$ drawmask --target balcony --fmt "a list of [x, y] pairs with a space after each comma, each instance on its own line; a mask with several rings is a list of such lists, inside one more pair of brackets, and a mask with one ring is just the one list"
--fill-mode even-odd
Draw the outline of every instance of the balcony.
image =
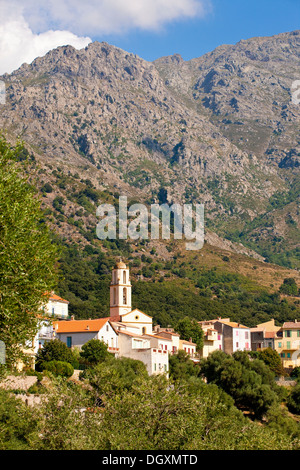
[[43, 333], [39, 333], [38, 338], [38, 339], [45, 340], [51, 340], [55, 339], [56, 335], [55, 336], [55, 332], [47, 332]]
[[119, 352], [119, 348], [111, 347], [109, 347], [107, 348], [108, 352], [109, 352], [113, 354], [117, 354]]

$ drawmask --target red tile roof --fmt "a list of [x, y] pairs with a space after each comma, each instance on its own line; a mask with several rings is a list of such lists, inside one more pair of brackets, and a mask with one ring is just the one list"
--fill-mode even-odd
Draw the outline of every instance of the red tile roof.
[[294, 321], [296, 322], [285, 322], [282, 327], [283, 328], [294, 329], [292, 328], [300, 329], [300, 322]]
[[98, 332], [109, 320], [109, 318], [99, 318], [101, 319], [85, 320], [69, 320], [71, 321], [64, 320], [58, 321], [54, 323], [55, 331], [58, 333], [68, 333], [75, 332], [79, 333], [84, 332]]
[[51, 293], [47, 292], [44, 295], [48, 297], [50, 301], [51, 300], [57, 301], [59, 302], [68, 303], [69, 305], [69, 301], [66, 300], [57, 295], [52, 292]]

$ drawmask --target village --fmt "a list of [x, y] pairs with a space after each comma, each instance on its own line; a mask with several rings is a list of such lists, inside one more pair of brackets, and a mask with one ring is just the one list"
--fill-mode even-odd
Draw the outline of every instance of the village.
[[97, 339], [104, 342], [107, 346], [107, 350], [116, 357], [125, 357], [142, 361], [145, 365], [149, 375], [169, 374], [169, 356], [181, 350], [185, 351], [192, 361], [199, 362], [201, 358], [207, 358], [214, 350], [220, 350], [232, 355], [235, 351], [255, 351], [270, 348], [278, 352], [281, 358], [283, 368], [289, 370], [300, 366], [300, 321], [286, 322], [280, 327], [275, 325], [274, 318], [253, 328], [231, 321], [230, 318], [219, 318], [198, 322], [202, 329], [204, 342], [202, 350], [197, 350], [196, 344], [191, 340], [185, 340], [171, 327], [163, 328], [158, 325], [153, 325], [152, 317], [137, 309], [132, 310], [131, 305], [132, 294], [129, 269], [121, 259], [115, 265], [112, 271], [112, 278], [110, 286], [110, 309], [109, 316], [103, 318], [78, 320], [68, 314], [69, 301], [60, 297], [54, 293], [50, 293], [40, 323], [39, 330], [32, 343], [25, 352], [29, 356], [32, 367], [34, 368], [36, 353], [50, 340], [58, 339], [64, 343], [70, 348], [80, 348], [91, 339]]

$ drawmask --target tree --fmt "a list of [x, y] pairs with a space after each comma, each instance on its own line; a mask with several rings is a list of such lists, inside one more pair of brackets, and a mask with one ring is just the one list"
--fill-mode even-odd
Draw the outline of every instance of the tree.
[[194, 363], [190, 358], [188, 354], [183, 350], [179, 350], [177, 354], [170, 355], [169, 360], [170, 374], [170, 378], [174, 380], [185, 380], [192, 376], [198, 376], [200, 371], [199, 366], [194, 364]]
[[18, 398], [11, 393], [11, 391], [0, 389], [0, 450], [30, 450], [30, 439], [35, 430], [37, 421], [34, 416], [34, 412], [31, 408], [27, 406]]
[[88, 363], [94, 364], [99, 362], [103, 362], [110, 354], [107, 349], [107, 344], [102, 341], [95, 339], [91, 339], [81, 347], [80, 356], [85, 359]]
[[269, 366], [270, 370], [276, 374], [278, 376], [282, 375], [285, 373], [284, 372], [280, 356], [277, 352], [271, 348], [269, 348], [259, 351], [258, 356], [258, 358], [262, 360], [265, 364]]
[[300, 384], [296, 384], [292, 389], [287, 400], [287, 406], [290, 412], [291, 412], [295, 414], [300, 415]]
[[[266, 370], [257, 367], [256, 362], [253, 368], [248, 356], [243, 352], [236, 353], [232, 356], [227, 355], [221, 351], [215, 351], [206, 359], [201, 362], [201, 372], [206, 378], [208, 383], [214, 383], [220, 387], [234, 399], [236, 406], [240, 409], [247, 409], [258, 419], [262, 418], [268, 410], [268, 409], [279, 401], [275, 386], [273, 387], [268, 383], [269, 377], [267, 373], [268, 379], [264, 379]], [[262, 374], [256, 371], [255, 369], [262, 371]]]
[[134, 383], [143, 379], [147, 380], [148, 376], [147, 370], [145, 365], [143, 362], [126, 357], [116, 358], [112, 355], [110, 355], [109, 359], [100, 364], [96, 364], [93, 368], [88, 369], [81, 374], [81, 377], [88, 381], [93, 388], [97, 396], [105, 395], [108, 397], [113, 397], [118, 394], [122, 394], [125, 390], [131, 389]]
[[73, 367], [77, 365], [77, 361], [76, 357], [73, 353], [67, 346], [67, 345], [60, 340], [56, 339], [50, 341], [45, 344], [43, 348], [39, 350], [36, 356], [36, 362], [35, 366], [37, 371], [43, 371], [45, 363], [52, 361], [61, 361], [69, 363], [73, 365]]
[[203, 345], [203, 331], [201, 327], [196, 320], [190, 319], [189, 317], [185, 317], [177, 322], [175, 327], [175, 331], [179, 333], [182, 339], [188, 341], [192, 340], [196, 345], [197, 350], [202, 349]]
[[287, 295], [293, 296], [297, 296], [298, 294], [298, 288], [296, 282], [294, 278], [285, 278], [279, 289], [279, 293], [280, 292]]
[[43, 214], [35, 190], [28, 184], [28, 179], [20, 174], [19, 155], [27, 154], [22, 144], [18, 144], [12, 149], [4, 137], [0, 135], [0, 339], [6, 344], [6, 358], [8, 366], [13, 366], [18, 359], [24, 358], [22, 351], [32, 340], [38, 328], [38, 321], [37, 317], [46, 299], [44, 293], [53, 290], [56, 284], [56, 264], [57, 247], [51, 240], [51, 235], [43, 220]]

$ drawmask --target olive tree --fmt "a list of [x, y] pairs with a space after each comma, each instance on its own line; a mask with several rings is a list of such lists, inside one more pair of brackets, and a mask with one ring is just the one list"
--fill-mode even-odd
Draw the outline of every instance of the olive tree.
[[19, 144], [12, 148], [4, 137], [0, 135], [0, 339], [5, 343], [7, 364], [12, 365], [23, 356], [22, 349], [31, 343], [38, 327], [38, 315], [43, 304], [47, 300], [44, 293], [53, 289], [56, 282], [56, 271], [55, 266], [57, 249], [51, 238], [49, 230], [44, 222], [40, 201], [33, 187], [28, 183], [28, 178], [21, 174], [20, 165], [18, 161], [20, 154], [26, 155], [23, 145]]

